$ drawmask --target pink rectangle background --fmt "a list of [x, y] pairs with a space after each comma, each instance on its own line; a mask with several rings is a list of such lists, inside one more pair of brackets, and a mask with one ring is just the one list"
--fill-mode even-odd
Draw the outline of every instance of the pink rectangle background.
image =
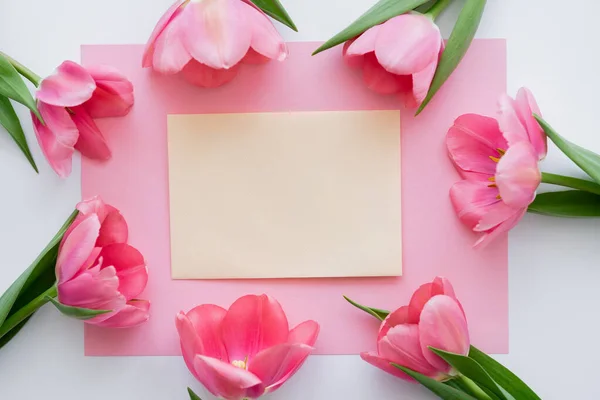
[[[414, 110], [405, 110], [396, 96], [381, 96], [366, 89], [359, 72], [344, 65], [339, 48], [311, 57], [318, 43], [290, 43], [290, 57], [284, 62], [273, 62], [263, 65], [244, 65], [235, 81], [216, 89], [202, 89], [187, 84], [176, 76], [162, 76], [141, 68], [142, 45], [104, 45], [82, 46], [83, 65], [106, 64], [115, 66], [131, 79], [135, 88], [136, 104], [128, 117], [98, 120], [113, 152], [112, 160], [102, 164], [84, 159], [82, 167], [82, 194], [84, 198], [98, 194], [121, 210], [129, 223], [131, 243], [145, 255], [151, 278], [142, 297], [150, 299], [152, 304], [150, 321], [142, 326], [125, 330], [114, 330], [85, 326], [85, 354], [102, 356], [131, 355], [177, 355], [181, 353], [174, 321], [176, 313], [203, 303], [212, 303], [227, 307], [239, 296], [250, 293], [268, 293], [280, 301], [292, 325], [307, 319], [317, 320], [322, 327], [317, 346], [317, 354], [354, 354], [374, 348], [378, 321], [345, 303], [342, 294], [373, 307], [392, 309], [407, 303], [414, 289], [439, 274], [451, 280], [467, 314], [473, 343], [489, 353], [508, 352], [508, 297], [507, 236], [481, 250], [472, 249], [475, 235], [460, 224], [453, 211], [448, 197], [449, 187], [460, 178], [448, 159], [444, 137], [454, 118], [468, 112], [495, 115], [496, 99], [506, 88], [506, 51], [505, 40], [475, 40], [461, 64], [422, 114], [414, 118]], [[167, 134], [167, 114], [182, 114], [342, 110], [386, 110], [401, 109], [403, 276], [386, 278], [286, 279], [236, 280], [172, 280], [170, 270]]]

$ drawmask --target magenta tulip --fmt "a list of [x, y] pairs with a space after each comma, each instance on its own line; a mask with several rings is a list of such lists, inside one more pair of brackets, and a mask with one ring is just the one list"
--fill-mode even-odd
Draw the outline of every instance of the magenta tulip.
[[432, 19], [427, 16], [415, 12], [401, 15], [392, 18], [380, 25], [374, 26], [356, 38], [345, 43], [343, 50], [344, 57], [349, 65], [362, 68], [364, 83], [371, 89], [382, 94], [405, 93], [407, 106], [414, 107], [420, 105], [426, 96], [437, 67], [440, 55], [444, 47], [443, 40], [439, 29]]
[[104, 137], [94, 122], [94, 118], [125, 116], [134, 104], [132, 83], [112, 67], [100, 66], [85, 68], [71, 61], [64, 61], [54, 73], [42, 81], [37, 91], [38, 109], [45, 123], [41, 122], [32, 114], [35, 132], [42, 151], [51, 166], [60, 177], [70, 176], [72, 165], [72, 157], [76, 148], [84, 157], [107, 161], [112, 155]]
[[145, 288], [148, 278], [147, 268], [142, 254], [133, 247], [127, 244], [128, 230], [126, 221], [117, 209], [102, 202], [100, 198], [96, 197], [77, 204], [79, 214], [64, 236], [60, 246], [56, 266], [58, 300], [62, 305], [95, 310], [110, 310], [84, 322], [106, 327], [132, 327], [148, 321], [150, 302], [136, 298]]
[[284, 60], [287, 56], [287, 48], [281, 37], [267, 16], [250, 1], [240, 0], [178, 0], [162, 17], [152, 33], [145, 50], [142, 63], [144, 67], [150, 67], [163, 74], [174, 74], [182, 72], [183, 77], [191, 83], [203, 87], [216, 87], [228, 82], [236, 76], [240, 63], [262, 63], [271, 59]]
[[253, 399], [276, 390], [298, 370], [312, 351], [318, 335], [319, 327], [318, 323], [310, 320], [302, 322], [290, 331], [286, 316], [279, 303], [274, 299], [266, 295], [246, 295], [235, 301], [228, 310], [212, 304], [204, 304], [196, 307], [187, 313], [180, 312], [177, 316], [176, 323], [180, 338], [183, 357], [189, 370], [213, 395], [228, 400]]
[[449, 281], [445, 278], [437, 277], [432, 282], [422, 285], [413, 295], [408, 306], [403, 306], [389, 314], [381, 325], [377, 339], [377, 352], [361, 353], [362, 359], [379, 368], [395, 376], [412, 381], [413, 379], [391, 364], [397, 364], [440, 381], [448, 380], [454, 373], [452, 367], [428, 348], [431, 347], [463, 355], [468, 354], [470, 342], [467, 322], [462, 307], [456, 297]]

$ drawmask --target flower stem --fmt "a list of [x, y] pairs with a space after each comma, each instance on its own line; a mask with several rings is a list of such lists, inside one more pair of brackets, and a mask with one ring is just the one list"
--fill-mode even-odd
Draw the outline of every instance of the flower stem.
[[432, 20], [435, 20], [444, 9], [450, 4], [452, 0], [438, 0], [428, 11], [425, 15], [429, 16]]
[[0, 55], [6, 58], [13, 66], [18, 72], [32, 83], [37, 87], [38, 87], [41, 81], [41, 77], [11, 57], [4, 53], [0, 51]]
[[543, 172], [541, 181], [544, 183], [562, 186], [584, 191], [600, 195], [600, 185], [592, 181], [577, 178], [566, 176]]
[[47, 298], [49, 297], [53, 298], [57, 296], [57, 288], [55, 284], [52, 287], [41, 294], [8, 318], [4, 322], [0, 328], [0, 339], [24, 320], [35, 312], [49, 301]]
[[480, 400], [492, 400], [491, 397], [486, 394], [475, 382], [463, 375], [459, 375], [456, 379], [459, 379], [465, 387], [467, 387], [471, 393], [474, 397]]

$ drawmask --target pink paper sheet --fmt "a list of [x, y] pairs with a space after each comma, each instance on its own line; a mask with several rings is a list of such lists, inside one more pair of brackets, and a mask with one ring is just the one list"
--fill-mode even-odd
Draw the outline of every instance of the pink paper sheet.
[[176, 313], [202, 303], [213, 303], [227, 307], [239, 296], [249, 293], [268, 293], [280, 301], [292, 325], [307, 319], [316, 320], [322, 325], [316, 351], [320, 354], [354, 354], [374, 348], [378, 324], [374, 319], [346, 303], [342, 293], [363, 304], [390, 309], [406, 304], [414, 290], [438, 274], [450, 278], [467, 314], [473, 343], [489, 353], [508, 352], [508, 314], [507, 237], [502, 238], [481, 251], [471, 249], [476, 237], [458, 222], [448, 198], [449, 187], [459, 178], [447, 157], [444, 139], [447, 129], [459, 114], [470, 112], [494, 115], [497, 96], [506, 89], [506, 53], [504, 40], [476, 40], [459, 67], [422, 114], [414, 119], [411, 110], [402, 110], [402, 200], [404, 276], [397, 278], [308, 279], [202, 281], [171, 281], [170, 269], [167, 155], [167, 114], [289, 111], [402, 109], [395, 96], [379, 96], [364, 87], [359, 72], [343, 65], [340, 48], [310, 57], [318, 43], [290, 43], [290, 58], [283, 63], [273, 62], [259, 66], [244, 66], [234, 82], [217, 89], [202, 89], [191, 86], [176, 77], [160, 76], [141, 68], [142, 45], [113, 45], [83, 46], [82, 53], [83, 64], [109, 64], [119, 68], [135, 85], [136, 104], [127, 117], [97, 121], [113, 149], [113, 158], [103, 165], [84, 159], [82, 169], [82, 194], [84, 198], [98, 194], [122, 211], [130, 226], [130, 243], [140, 249], [148, 263], [150, 279], [143, 297], [152, 300], [151, 319], [146, 325], [127, 330], [114, 330], [85, 326], [85, 354], [90, 355], [176, 355], [181, 353], [174, 321]]

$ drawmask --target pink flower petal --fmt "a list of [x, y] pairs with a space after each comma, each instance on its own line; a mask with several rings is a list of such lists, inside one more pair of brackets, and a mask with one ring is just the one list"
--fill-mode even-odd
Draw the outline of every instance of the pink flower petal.
[[227, 69], [215, 69], [200, 63], [195, 60], [192, 60], [183, 68], [182, 73], [183, 77], [191, 84], [201, 87], [213, 88], [218, 87], [232, 80], [238, 73], [240, 64], [237, 64], [231, 68]]
[[436, 277], [432, 282], [421, 285], [412, 295], [408, 308], [408, 322], [412, 324], [417, 324], [420, 319], [420, 315], [426, 303], [434, 296], [444, 294], [456, 299], [452, 285], [446, 278], [440, 277]]
[[382, 25], [377, 25], [369, 29], [359, 36], [351, 41], [345, 42], [349, 45], [345, 51], [345, 55], [349, 57], [357, 56], [361, 56], [375, 51], [375, 43], [378, 35]]
[[198, 355], [194, 358], [194, 364], [196, 375], [201, 383], [214, 395], [221, 398], [238, 400], [246, 397], [253, 398], [259, 397], [263, 394], [265, 389], [260, 379], [250, 372], [214, 358]]
[[102, 160], [107, 160], [111, 158], [111, 152], [104, 137], [97, 126], [84, 107], [73, 107], [71, 117], [79, 132], [79, 137], [75, 145], [76, 149], [81, 152], [83, 156], [93, 159]]
[[95, 318], [85, 321], [86, 323], [90, 323], [107, 328], [129, 328], [134, 327], [146, 322], [149, 318], [149, 314], [150, 302], [146, 300], [130, 300], [125, 306], [112, 316], [109, 318], [99, 322], [94, 322]]
[[244, 296], [235, 301], [229, 309], [222, 323], [222, 335], [230, 360], [241, 360], [250, 359], [262, 350], [287, 341], [289, 330], [287, 319], [279, 303], [268, 295], [252, 295]]
[[518, 223], [527, 211], [527, 208], [522, 208], [524, 209], [519, 210], [514, 214], [503, 222], [491, 230], [486, 231], [476, 242], [474, 245], [475, 248], [483, 248], [493, 241], [502, 234], [508, 231], [518, 224]]
[[438, 63], [438, 59], [435, 59], [422, 70], [412, 74], [412, 94], [414, 102], [412, 108], [416, 107], [422, 103], [426, 96], [436, 71]]
[[116, 269], [119, 280], [119, 291], [128, 301], [136, 297], [145, 289], [148, 279], [148, 273], [144, 258], [138, 250], [128, 244], [122, 243], [112, 244], [102, 248], [100, 255], [103, 267], [112, 266]]
[[115, 68], [107, 66], [94, 66], [86, 68], [96, 83], [96, 89], [90, 99], [84, 103], [84, 107], [92, 118], [115, 117], [119, 117], [128, 114], [134, 103], [133, 90], [133, 84]]
[[381, 340], [387, 333], [391, 328], [401, 324], [404, 324], [408, 322], [408, 306], [402, 306], [389, 314], [382, 322], [378, 334], [377, 341]]
[[301, 323], [292, 329], [289, 333], [287, 340], [288, 343], [303, 344], [310, 346], [314, 346], [318, 336], [320, 329], [319, 325], [316, 321], [308, 320]]
[[142, 65], [144, 68], [151, 67], [154, 54], [155, 43], [160, 35], [161, 35], [167, 26], [180, 12], [182, 5], [188, 0], [177, 0], [165, 13], [158, 22], [153, 31], [145, 47], [143, 56]]
[[375, 53], [380, 64], [388, 71], [397, 75], [410, 75], [424, 70], [433, 63], [437, 61], [442, 43], [442, 38], [438, 27], [427, 17], [420, 14], [403, 14], [392, 18], [382, 24], [375, 42]]
[[155, 41], [152, 59], [152, 65], [155, 70], [163, 74], [173, 74], [177, 73], [193, 58], [184, 45], [184, 31], [186, 28], [182, 19], [182, 13], [180, 13], [172, 19]]
[[254, 50], [255, 49], [250, 48], [244, 57], [241, 61], [241, 62], [245, 64], [257, 65], [264, 64], [270, 61], [271, 59], [262, 55]]
[[118, 292], [119, 280], [113, 267], [109, 267], [103, 269], [98, 272], [90, 271], [83, 272], [68, 281], [58, 284], [58, 298], [61, 303], [67, 305], [77, 307], [101, 310], [113, 310], [117, 311], [123, 308], [126, 303], [126, 299]]
[[377, 61], [373, 53], [369, 53], [364, 56], [363, 63], [363, 80], [368, 88], [378, 93], [385, 94], [392, 94], [408, 90], [407, 82], [408, 76], [405, 80], [400, 76], [395, 75], [385, 70]]
[[56, 265], [57, 279], [59, 284], [66, 282], [73, 278], [85, 264], [94, 249], [96, 240], [98, 236], [100, 228], [100, 223], [96, 215], [90, 215], [81, 221], [69, 234], [63, 237], [59, 253], [57, 257]]
[[240, 11], [246, 19], [252, 33], [250, 47], [260, 54], [270, 59], [275, 59], [279, 61], [285, 60], [288, 54], [288, 49], [283, 39], [270, 20], [266, 15], [250, 5], [244, 2], [239, 2]]
[[100, 217], [101, 225], [100, 233], [96, 245], [97, 246], [102, 247], [118, 243], [126, 243], [128, 236], [128, 227], [126, 222], [120, 211], [110, 205], [106, 205], [105, 208], [104, 218]]
[[502, 207], [502, 201], [497, 197], [499, 194], [497, 187], [489, 186], [494, 182], [487, 182], [463, 180], [456, 183], [451, 187], [450, 194], [451, 201], [457, 215], [461, 222], [471, 229], [475, 228], [485, 216], [497, 207]]
[[249, 363], [248, 369], [262, 381], [265, 386], [267, 391], [271, 392], [277, 389], [286, 381], [297, 372], [314, 348], [304, 344], [283, 343], [260, 351]]
[[428, 376], [434, 376], [439, 372], [444, 372], [449, 369], [448, 366], [437, 369], [432, 366], [423, 355], [421, 344], [419, 340], [420, 332], [420, 328], [414, 324], [402, 324], [391, 328], [386, 336], [378, 342], [378, 352], [380, 356], [397, 364]]
[[363, 360], [376, 367], [392, 375], [405, 380], [410, 381], [415, 381], [411, 377], [406, 374], [399, 369], [391, 365], [391, 361], [381, 357], [374, 352], [364, 352], [359, 355]]
[[441, 371], [449, 370], [450, 366], [438, 356], [431, 352], [428, 347], [432, 347], [457, 354], [467, 355], [470, 347], [470, 342], [467, 322], [460, 306], [457, 301], [446, 295], [438, 295], [430, 299], [425, 306], [422, 313], [418, 328], [420, 344], [425, 359], [431, 364]]
[[70, 175], [72, 167], [72, 156], [74, 152], [74, 146], [78, 139], [79, 133], [77, 128], [65, 108], [49, 105], [44, 103], [38, 102], [38, 108], [41, 115], [44, 120], [45, 126], [40, 122], [36, 116], [32, 114], [33, 125], [37, 139], [42, 151], [48, 162], [53, 169], [60, 177], [64, 178]]
[[537, 155], [539, 160], [545, 158], [547, 151], [547, 138], [545, 133], [533, 115], [534, 114], [541, 116], [541, 112], [533, 95], [527, 88], [521, 87], [518, 92], [514, 103], [515, 109], [523, 126], [525, 126], [530, 141]]
[[217, 69], [228, 69], [238, 63], [245, 55], [250, 47], [252, 35], [252, 29], [244, 14], [246, 4], [237, 0], [204, 0], [200, 2], [195, 1], [188, 3], [181, 13], [181, 22], [185, 27], [182, 32], [185, 47], [195, 60], [210, 67]]
[[352, 39], [345, 42], [342, 48], [342, 54], [344, 62], [349, 66], [353, 68], [363, 68], [364, 59], [364, 55], [347, 55], [347, 51], [356, 39]]
[[44, 103], [56, 106], [65, 107], [70, 107], [79, 105], [90, 99], [96, 87], [95, 82], [87, 70], [78, 64], [71, 61], [65, 61], [55, 70], [53, 74], [42, 80], [39, 88], [36, 93], [37, 99]]
[[508, 206], [505, 202], [499, 201], [491, 206], [486, 213], [482, 217], [480, 221], [473, 229], [474, 231], [479, 232], [483, 232], [488, 231], [495, 228], [499, 225], [503, 223], [512, 217], [516, 214], [520, 212], [520, 208], [515, 208]]
[[536, 190], [541, 181], [541, 173], [538, 166], [538, 157], [530, 142], [518, 142], [510, 147], [506, 153], [499, 161], [495, 178], [503, 202], [512, 207], [519, 208], [528, 206], [534, 200]]

